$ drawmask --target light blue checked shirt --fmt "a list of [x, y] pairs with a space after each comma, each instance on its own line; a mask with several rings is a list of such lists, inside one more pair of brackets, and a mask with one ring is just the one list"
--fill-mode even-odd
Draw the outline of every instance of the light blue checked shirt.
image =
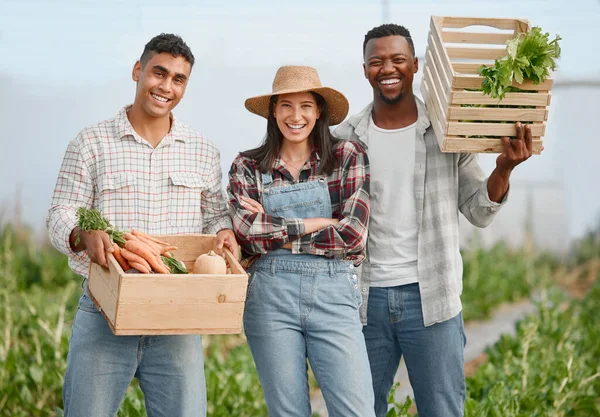
[[[441, 153], [423, 101], [416, 98], [418, 110], [414, 181], [418, 230], [417, 267], [425, 327], [445, 321], [457, 315], [462, 309], [461, 301], [463, 264], [459, 249], [459, 210], [474, 226], [485, 227], [491, 223], [495, 215], [506, 201], [508, 192], [501, 204], [490, 201], [487, 189], [488, 179], [478, 164], [478, 158], [476, 154]], [[369, 141], [368, 130], [373, 107], [372, 102], [364, 110], [348, 119], [335, 130], [335, 135], [342, 139], [360, 142], [368, 150]], [[360, 280], [363, 303], [361, 309], [361, 319], [365, 325], [370, 281], [370, 267], [367, 248], [367, 258], [361, 267]], [[371, 190], [371, 201], [377, 201], [376, 190]]]

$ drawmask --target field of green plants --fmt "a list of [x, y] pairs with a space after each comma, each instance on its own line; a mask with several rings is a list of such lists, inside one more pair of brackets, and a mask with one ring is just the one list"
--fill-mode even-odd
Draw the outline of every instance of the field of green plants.
[[[488, 352], [489, 359], [468, 382], [467, 416], [600, 416], [600, 327], [598, 321], [600, 310], [600, 287], [590, 291], [584, 301], [573, 301], [560, 291], [539, 289], [550, 288], [555, 276], [577, 271], [577, 277], [598, 274], [598, 268], [591, 267], [600, 257], [600, 244], [597, 232], [582, 241], [569, 260], [560, 261], [551, 256], [534, 256], [525, 251], [513, 251], [501, 244], [489, 250], [477, 249], [465, 253], [464, 308], [465, 319], [486, 319], [497, 305], [535, 295], [540, 299], [538, 313], [520, 323], [517, 337], [505, 337]], [[65, 257], [46, 245], [38, 244], [28, 229], [0, 225], [0, 417], [62, 416], [61, 390], [71, 326], [81, 288], [81, 280], [70, 271]], [[242, 336], [205, 336], [204, 341], [209, 416], [267, 416], [262, 392], [249, 350]], [[145, 416], [142, 392], [133, 382], [119, 412], [120, 417]], [[397, 403], [388, 416], [409, 416], [408, 405]]]

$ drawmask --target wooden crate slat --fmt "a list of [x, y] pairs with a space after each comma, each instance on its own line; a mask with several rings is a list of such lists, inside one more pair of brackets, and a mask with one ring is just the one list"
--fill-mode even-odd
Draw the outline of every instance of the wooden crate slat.
[[499, 45], [503, 45], [515, 36], [511, 33], [492, 33], [470, 32], [460, 32], [442, 31], [442, 38], [445, 43], [457, 43], [480, 44]]
[[209, 328], [208, 327], [196, 328], [175, 328], [155, 329], [151, 328], [145, 329], [115, 329], [109, 322], [109, 325], [114, 334], [118, 336], [154, 335], [186, 335], [209, 334], [238, 334], [241, 332], [236, 328], [217, 328], [213, 327]]
[[[496, 136], [501, 137], [503, 136], [516, 137], [516, 129], [514, 124], [508, 123], [481, 123], [459, 122], [451, 122], [448, 122], [447, 136], [460, 136], [464, 135], [469, 136]], [[545, 132], [545, 124], [531, 124], [532, 136], [544, 136]]]
[[483, 62], [452, 62], [452, 66], [455, 73], [460, 74], [472, 74], [479, 75], [479, 68], [482, 66], [491, 66], [492, 64], [488, 62], [487, 63]]
[[436, 88], [436, 92], [441, 101], [442, 108], [447, 108], [449, 104], [448, 97], [450, 90], [450, 82], [440, 75], [440, 69], [432, 55], [431, 51], [428, 47], [427, 54], [427, 59], [433, 64], [427, 66], [424, 70], [424, 77], [429, 77], [431, 86], [432, 85], [438, 86]]
[[[458, 75], [453, 78], [452, 88], [459, 89], [480, 89], [484, 78], [480, 76], [470, 76]], [[524, 90], [543, 91], [547, 91], [551, 89], [553, 85], [553, 79], [546, 79], [545, 81], [536, 85], [532, 82], [527, 80], [520, 84], [513, 81], [513, 86]]]
[[[171, 275], [155, 274], [149, 276], [145, 274], [128, 274], [127, 279], [123, 280], [121, 287], [121, 297], [129, 303], [152, 304], [172, 303], [174, 300], [180, 303], [209, 302], [236, 302], [245, 301], [246, 289], [238, 285], [241, 279], [247, 279], [246, 275], [239, 276], [230, 274], [224, 275], [195, 275], [191, 277], [187, 275]], [[223, 301], [218, 300], [223, 295]]]
[[550, 98], [550, 93], [507, 93], [500, 103], [497, 98], [496, 99], [477, 91], [452, 91], [450, 94], [449, 101], [449, 105], [471, 104], [478, 104], [495, 105], [499, 104], [506, 105], [535, 106], [545, 106], [549, 104]]
[[[447, 136], [444, 144], [446, 152], [484, 153], [503, 153], [503, 146], [501, 141], [496, 138], [467, 138]], [[533, 154], [540, 154], [543, 144], [539, 137], [537, 138], [533, 138], [532, 145], [532, 150]]]
[[433, 81], [432, 74], [430, 71], [430, 68], [426, 68], [425, 71], [424, 83], [426, 83], [428, 89], [427, 90], [429, 99], [435, 104], [438, 115], [443, 119], [440, 120], [446, 120], [447, 116], [446, 112], [448, 107], [444, 105], [441, 98], [444, 95], [439, 93], [436, 85]]
[[430, 25], [430, 35], [428, 39], [429, 44], [429, 48], [432, 49], [432, 52], [436, 57], [439, 61], [448, 77], [451, 78], [455, 75], [451, 63], [451, 61], [445, 48], [444, 47], [443, 41], [441, 36], [441, 32], [436, 25], [436, 20], [432, 17]]
[[435, 91], [429, 80], [425, 80], [422, 85], [422, 89], [424, 97], [426, 97], [426, 106], [428, 110], [430, 120], [438, 141], [439, 146], [441, 147], [444, 139], [447, 128], [445, 125], [445, 118], [441, 114], [439, 106], [436, 104]]
[[[91, 298], [101, 305], [103, 315], [110, 321], [115, 322], [117, 314], [118, 283], [120, 279], [119, 275], [114, 268], [110, 268], [108, 273], [100, 266], [90, 262], [90, 271], [89, 276], [95, 279], [88, 279], [88, 292]], [[112, 257], [114, 259], [113, 255], [109, 253], [109, 258]], [[111, 261], [109, 259], [109, 266]]]
[[242, 301], [237, 303], [224, 303], [216, 305], [212, 303], [174, 304], [153, 304], [151, 308], [140, 308], [140, 304], [132, 304], [124, 303], [120, 305], [119, 316], [120, 329], [140, 329], [152, 322], [152, 328], [157, 330], [173, 328], [175, 323], [178, 328], [234, 328], [241, 325], [244, 305]]
[[480, 120], [503, 121], [523, 121], [521, 122], [544, 121], [546, 118], [546, 109], [531, 109], [509, 108], [489, 108], [467, 107], [461, 107], [451, 106], [447, 114], [449, 120]]
[[451, 47], [447, 47], [446, 50], [448, 55], [450, 59], [480, 59], [493, 60], [507, 55], [506, 49], [494, 48], [471, 48]]
[[470, 26], [487, 26], [502, 30], [515, 30], [515, 26], [516, 22], [521, 22], [525, 25], [529, 23], [523, 20], [513, 19], [471, 17], [445, 17], [434, 16], [432, 18], [439, 18], [444, 28], [464, 28]]

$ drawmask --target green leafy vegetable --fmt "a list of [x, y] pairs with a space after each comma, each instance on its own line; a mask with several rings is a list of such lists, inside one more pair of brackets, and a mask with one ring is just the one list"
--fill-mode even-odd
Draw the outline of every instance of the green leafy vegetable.
[[161, 257], [164, 263], [169, 269], [172, 275], [173, 274], [188, 274], [188, 272], [183, 262], [178, 260], [174, 257], [169, 258], [163, 255], [161, 255]]
[[[88, 231], [99, 230], [104, 231], [108, 234], [112, 241], [121, 246], [125, 245], [125, 240], [123, 236], [123, 232], [112, 226], [112, 224], [104, 217], [102, 215], [100, 211], [96, 209], [88, 209], [81, 207], [76, 212], [78, 220], [78, 227], [83, 231]], [[80, 237], [78, 236], [75, 243], [78, 244]]]
[[489, 67], [483, 66], [479, 68], [480, 75], [485, 77], [482, 86], [483, 92], [492, 97], [501, 100], [507, 92], [511, 91], [513, 80], [519, 83], [529, 80], [536, 84], [543, 82], [549, 76], [550, 70], [556, 70], [556, 59], [560, 58], [561, 50], [558, 42], [562, 39], [557, 35], [554, 40], [549, 41], [549, 33], [543, 33], [539, 27], [533, 27], [529, 32], [521, 33], [507, 42], [507, 56], [496, 60], [494, 65]]

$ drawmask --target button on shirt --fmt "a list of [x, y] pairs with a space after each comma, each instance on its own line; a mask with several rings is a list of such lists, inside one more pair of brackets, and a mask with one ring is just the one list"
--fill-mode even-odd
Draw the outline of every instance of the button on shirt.
[[[357, 266], [364, 258], [364, 254], [369, 215], [369, 186], [368, 159], [364, 149], [360, 144], [353, 142], [341, 141], [336, 145], [335, 154], [337, 165], [327, 179], [333, 218], [340, 219], [339, 223], [316, 232], [302, 236], [305, 232], [303, 219], [277, 217], [261, 213], [253, 213], [240, 206], [239, 196], [248, 197], [260, 203], [262, 199], [263, 186], [260, 180], [261, 176], [255, 160], [239, 155], [234, 161], [230, 170], [228, 192], [231, 216], [235, 233], [244, 251], [251, 255], [265, 254], [269, 251], [281, 248], [286, 243], [292, 240], [292, 253], [314, 254], [332, 258], [353, 260]], [[281, 159], [277, 157], [273, 165], [273, 181], [269, 187], [280, 187], [294, 184], [296, 181]], [[314, 149], [309, 160], [301, 169], [299, 181], [315, 181], [321, 178], [318, 174], [319, 156]]]
[[227, 204], [222, 191], [222, 177], [219, 152], [213, 144], [193, 129], [172, 117], [171, 129], [155, 149], [135, 132], [127, 117], [128, 105], [114, 118], [84, 129], [68, 146], [59, 174], [47, 218], [47, 225], [52, 243], [60, 251], [69, 256], [69, 265], [77, 274], [87, 277], [89, 266], [89, 259], [85, 251], [76, 253], [71, 250], [69, 238], [77, 223], [75, 212], [79, 207], [96, 208], [117, 228], [124, 231], [136, 229], [152, 234], [183, 234], [200, 233], [213, 234], [232, 226], [227, 211]]

